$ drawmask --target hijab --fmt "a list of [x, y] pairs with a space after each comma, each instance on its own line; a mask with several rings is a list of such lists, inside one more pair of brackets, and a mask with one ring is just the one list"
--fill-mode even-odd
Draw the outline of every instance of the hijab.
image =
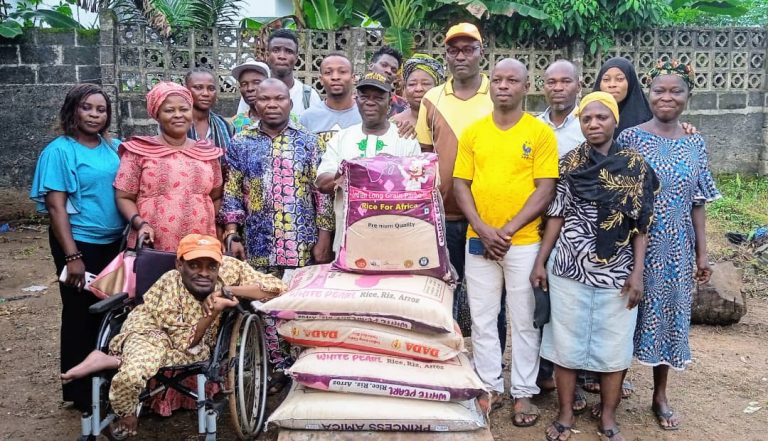
[[602, 78], [607, 70], [615, 67], [622, 71], [626, 78], [628, 83], [627, 94], [625, 98], [622, 102], [618, 103], [619, 107], [620, 119], [616, 130], [614, 133], [614, 140], [625, 129], [636, 126], [651, 120], [653, 116], [648, 102], [636, 73], [634, 66], [626, 59], [622, 57], [614, 57], [605, 62], [598, 73], [594, 87], [594, 91], [601, 91], [600, 86]]

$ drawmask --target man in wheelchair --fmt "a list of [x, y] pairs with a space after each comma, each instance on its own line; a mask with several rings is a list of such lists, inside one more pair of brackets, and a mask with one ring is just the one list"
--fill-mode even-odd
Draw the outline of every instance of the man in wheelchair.
[[112, 379], [109, 394], [110, 405], [118, 418], [112, 428], [114, 432], [130, 435], [136, 434], [137, 420], [136, 412], [140, 396], [148, 381], [163, 367], [190, 364], [208, 360], [216, 341], [221, 311], [240, 305], [233, 296], [254, 300], [265, 300], [276, 296], [284, 291], [285, 285], [280, 279], [257, 272], [246, 263], [229, 257], [223, 257], [221, 242], [210, 236], [191, 234], [181, 239], [176, 255], [176, 269], [166, 273], [144, 294], [143, 302], [130, 312], [119, 333], [109, 342], [109, 355], [97, 350], [88, 355], [84, 361], [61, 375], [62, 381], [66, 382], [105, 370], [118, 370]]

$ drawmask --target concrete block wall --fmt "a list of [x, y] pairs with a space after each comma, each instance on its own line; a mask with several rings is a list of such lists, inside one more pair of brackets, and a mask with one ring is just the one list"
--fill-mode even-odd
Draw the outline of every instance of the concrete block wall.
[[82, 82], [101, 83], [101, 71], [98, 46], [99, 38], [98, 31], [64, 31], [45, 29], [26, 30], [23, 35], [15, 39], [0, 38], [0, 115], [0, 149], [2, 153], [0, 180], [0, 188], [23, 188], [29, 185], [37, 157], [42, 148], [55, 137], [55, 127], [57, 115], [66, 93], [72, 85]]

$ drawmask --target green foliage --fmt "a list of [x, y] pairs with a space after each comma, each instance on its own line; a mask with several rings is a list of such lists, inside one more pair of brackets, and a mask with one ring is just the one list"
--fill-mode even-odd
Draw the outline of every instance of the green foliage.
[[707, 205], [707, 214], [714, 221], [721, 225], [725, 231], [747, 232], [759, 226], [768, 224], [768, 177], [762, 176], [744, 176], [737, 174], [733, 175], [721, 175], [716, 178], [718, 188], [724, 197]]
[[437, 3], [459, 6], [465, 8], [467, 11], [478, 19], [487, 18], [493, 15], [511, 17], [514, 15], [518, 15], [522, 17], [529, 17], [540, 20], [544, 20], [549, 17], [544, 11], [523, 3], [495, 0], [436, 0]]
[[2, 10], [0, 14], [0, 36], [7, 38], [14, 38], [22, 34], [24, 28], [48, 26], [57, 29], [83, 29], [83, 26], [73, 19], [73, 12], [71, 6], [75, 0], [62, 0], [51, 9], [45, 8], [41, 8], [42, 0], [20, 0], [12, 7], [4, 1], [2, 3]]
[[301, 11], [295, 11], [297, 16], [303, 15], [306, 23], [307, 27], [314, 29], [332, 30], [341, 28], [348, 25], [355, 13], [353, 0], [303, 0], [303, 5]]
[[168, 36], [183, 29], [199, 29], [203, 30], [218, 26], [244, 25], [238, 19], [243, 0], [76, 0], [81, 4], [85, 5], [96, 4], [113, 9], [117, 15], [121, 24], [147, 24], [164, 36]]
[[768, 25], [768, 3], [764, 0], [739, 0], [717, 1], [693, 1], [673, 0], [671, 11], [667, 18], [670, 23], [678, 25], [729, 26], [763, 26]]
[[424, 17], [424, 10], [420, 0], [382, 0], [382, 4], [388, 18], [389, 26], [384, 34], [384, 42], [399, 51], [407, 58], [413, 53], [414, 42], [414, 38], [410, 30]]
[[22, 34], [22, 28], [20, 24], [16, 21], [12, 19], [5, 19], [0, 22], [0, 36], [11, 39], [16, 37]]

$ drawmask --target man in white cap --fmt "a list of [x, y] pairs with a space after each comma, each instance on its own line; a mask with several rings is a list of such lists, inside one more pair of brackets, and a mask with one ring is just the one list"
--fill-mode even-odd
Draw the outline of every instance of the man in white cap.
[[238, 114], [233, 118], [232, 123], [235, 135], [245, 128], [259, 121], [259, 116], [256, 110], [255, 104], [258, 87], [262, 81], [270, 77], [270, 69], [265, 63], [249, 58], [243, 63], [232, 69], [232, 76], [237, 80], [242, 99], [240, 103], [246, 103], [246, 107], [242, 110], [238, 108]]

